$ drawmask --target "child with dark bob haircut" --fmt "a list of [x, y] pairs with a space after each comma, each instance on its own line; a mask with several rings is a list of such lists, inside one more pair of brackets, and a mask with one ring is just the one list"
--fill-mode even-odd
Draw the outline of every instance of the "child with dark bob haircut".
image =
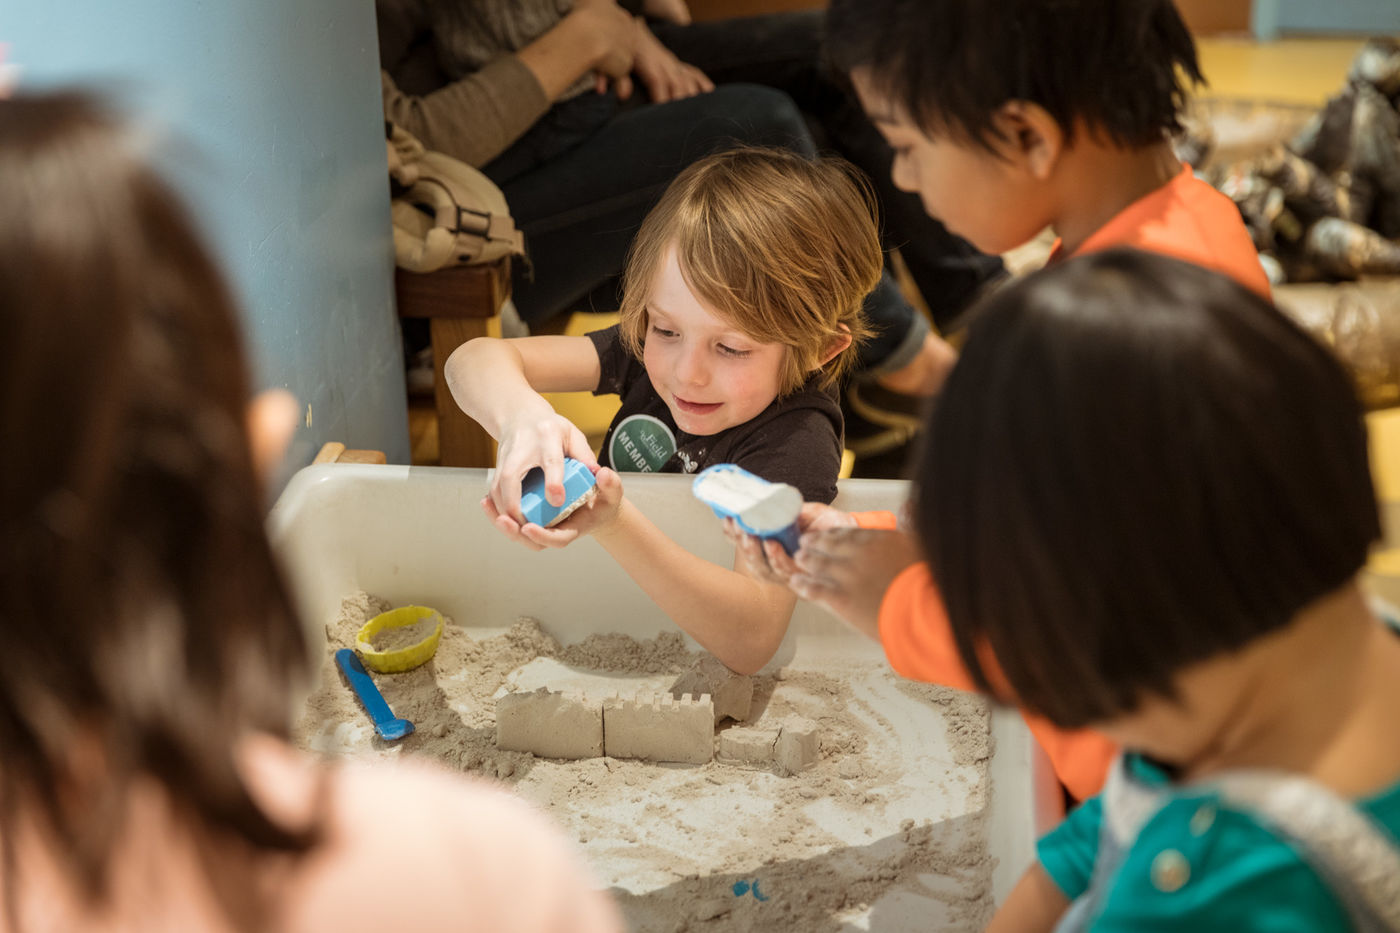
[[1400, 914], [1400, 639], [1373, 616], [1355, 581], [1380, 530], [1369, 470], [1364, 420], [1350, 380], [1330, 354], [1263, 299], [1224, 277], [1176, 260], [1123, 249], [1069, 262], [1001, 291], [979, 308], [922, 443], [914, 510], [918, 535], [943, 593], [960, 656], [979, 687], [1069, 728], [1092, 725], [1124, 748], [1105, 788], [1041, 841], [1038, 860], [992, 924], [992, 930], [1295, 930], [1400, 929]]
[[[567, 841], [534, 809], [499, 789], [421, 765], [334, 768], [292, 747], [290, 723], [312, 677], [312, 640], [295, 612], [264, 530], [263, 476], [279, 461], [299, 407], [284, 393], [281, 414], [251, 393], [232, 295], [181, 204], [148, 164], [151, 139], [82, 94], [68, 92], [0, 99], [0, 421], [11, 457], [0, 477], [0, 584], [5, 670], [0, 685], [0, 932], [65, 931], [483, 931], [609, 933], [622, 928], [616, 910], [586, 879]], [[365, 819], [390, 807], [394, 819]]]

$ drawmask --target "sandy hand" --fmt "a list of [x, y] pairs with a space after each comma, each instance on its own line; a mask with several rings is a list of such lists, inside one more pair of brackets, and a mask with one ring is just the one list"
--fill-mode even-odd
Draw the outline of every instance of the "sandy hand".
[[564, 504], [564, 458], [568, 456], [580, 461], [596, 474], [599, 467], [584, 434], [564, 417], [552, 413], [544, 418], [530, 417], [506, 425], [499, 440], [496, 472], [488, 494], [495, 513], [508, 516], [519, 526], [525, 523], [520, 507], [523, 479], [536, 465], [544, 471], [545, 500], [555, 507]]
[[623, 499], [622, 485], [619, 475], [609, 468], [598, 468], [595, 472], [595, 486], [591, 498], [561, 522], [548, 528], [532, 523], [522, 523], [511, 515], [500, 512], [489, 494], [481, 500], [483, 511], [496, 527], [508, 537], [535, 551], [564, 547], [586, 534], [594, 533], [607, 527], [617, 516]]
[[879, 639], [878, 616], [885, 593], [896, 576], [920, 558], [916, 543], [910, 536], [900, 531], [842, 527], [803, 534], [799, 551], [792, 559], [798, 569], [788, 580], [789, 587], [803, 598], [817, 603], [873, 639]]
[[[787, 585], [793, 575], [800, 573], [800, 568], [777, 540], [763, 539], [745, 533], [733, 519], [726, 519], [723, 525], [725, 535], [735, 546], [739, 561], [739, 569], [752, 578]], [[819, 502], [807, 502], [802, 505], [797, 521], [799, 532], [804, 533], [844, 527], [856, 527], [856, 520], [852, 514]]]

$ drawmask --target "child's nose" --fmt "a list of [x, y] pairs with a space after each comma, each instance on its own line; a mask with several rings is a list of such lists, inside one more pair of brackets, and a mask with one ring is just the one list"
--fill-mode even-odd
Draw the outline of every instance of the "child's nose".
[[691, 345], [681, 351], [677, 366], [677, 376], [684, 384], [695, 385], [702, 385], [708, 382], [708, 369], [704, 348], [695, 345]]

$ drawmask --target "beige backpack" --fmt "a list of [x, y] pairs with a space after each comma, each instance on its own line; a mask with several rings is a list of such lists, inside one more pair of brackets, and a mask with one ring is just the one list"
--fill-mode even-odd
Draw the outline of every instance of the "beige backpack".
[[449, 266], [488, 263], [506, 256], [524, 256], [523, 234], [515, 227], [502, 191], [480, 171], [446, 155], [425, 150], [421, 142], [400, 127], [386, 123], [389, 173], [396, 186], [391, 208], [396, 265], [412, 272], [429, 272]]

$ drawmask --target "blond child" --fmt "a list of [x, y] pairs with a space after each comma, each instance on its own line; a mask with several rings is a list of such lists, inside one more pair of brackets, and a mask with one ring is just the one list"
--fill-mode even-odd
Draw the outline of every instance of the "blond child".
[[541, 814], [499, 789], [420, 765], [333, 768], [296, 750], [289, 742], [291, 716], [312, 671], [307, 629], [296, 617], [264, 532], [263, 494], [255, 467], [278, 463], [298, 407], [286, 397], [252, 405], [231, 294], [180, 205], [144, 162], [141, 141], [91, 101], [75, 93], [0, 99], [0, 408], [13, 457], [0, 482], [0, 576], [6, 668], [0, 696], [0, 931], [381, 931], [385, 930], [608, 933], [622, 926], [606, 896], [591, 889], [568, 843]]
[[[496, 475], [482, 507], [500, 531], [532, 548], [560, 547], [591, 533], [671, 619], [736, 672], [755, 672], [773, 656], [785, 632], [796, 598], [784, 587], [700, 559], [665, 536], [625, 498], [619, 471], [693, 473], [713, 463], [733, 462], [771, 481], [794, 484], [810, 501], [831, 502], [842, 452], [842, 418], [833, 388], [852, 361], [855, 343], [868, 334], [860, 306], [880, 276], [881, 256], [867, 192], [844, 162], [810, 159], [784, 150], [738, 149], [703, 158], [678, 176], [643, 223], [628, 259], [620, 324], [582, 337], [480, 338], [457, 349], [445, 365], [448, 382], [459, 405], [500, 442]], [[563, 457], [577, 458], [595, 472], [598, 493], [592, 504], [550, 529], [524, 523], [519, 500], [522, 479], [531, 468], [542, 467], [548, 501], [561, 504]], [[540, 392], [583, 390], [621, 395], [622, 403], [596, 459], [579, 429], [554, 412]]]

